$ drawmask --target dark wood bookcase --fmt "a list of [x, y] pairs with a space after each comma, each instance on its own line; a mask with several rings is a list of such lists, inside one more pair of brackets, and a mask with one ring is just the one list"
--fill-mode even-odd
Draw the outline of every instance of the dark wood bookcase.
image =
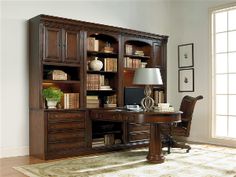
[[[43, 15], [39, 15], [29, 20], [29, 85], [30, 151], [30, 155], [45, 159], [50, 159], [73, 156], [117, 149], [138, 146], [147, 145], [149, 138], [149, 125], [128, 122], [129, 117], [122, 117], [104, 112], [104, 110], [124, 106], [124, 92], [125, 88], [139, 87], [132, 84], [135, 69], [139, 67], [156, 67], [160, 68], [164, 85], [160, 86], [154, 86], [152, 91], [161, 92], [164, 102], [166, 98], [167, 87], [166, 82], [167, 75], [166, 64], [167, 36], [159, 35], [128, 29], [86, 22], [58, 17]], [[60, 104], [58, 104], [56, 109], [47, 109], [46, 102], [42, 95], [42, 90], [50, 86], [59, 87], [64, 94], [75, 94], [80, 96], [76, 100], [77, 107], [65, 107], [65, 100], [63, 96]], [[56, 70], [64, 71], [69, 77], [65, 80], [53, 80], [48, 74]], [[99, 71], [92, 71], [88, 64], [96, 57], [103, 62], [103, 68]]]

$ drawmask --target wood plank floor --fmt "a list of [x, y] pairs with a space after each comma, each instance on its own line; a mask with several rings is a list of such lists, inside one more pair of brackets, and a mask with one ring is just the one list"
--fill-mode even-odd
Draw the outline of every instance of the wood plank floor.
[[27, 156], [23, 156], [19, 157], [3, 158], [0, 158], [0, 177], [27, 177], [21, 173], [17, 171], [12, 167], [15, 167], [25, 165], [39, 163], [44, 162], [46, 161], [42, 160]]

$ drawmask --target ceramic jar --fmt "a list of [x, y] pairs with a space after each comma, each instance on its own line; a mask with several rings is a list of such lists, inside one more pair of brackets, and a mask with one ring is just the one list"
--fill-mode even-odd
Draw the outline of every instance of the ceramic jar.
[[103, 62], [99, 60], [98, 61], [98, 57], [94, 57], [96, 58], [90, 62], [89, 65], [90, 69], [94, 71], [100, 71], [101, 70], [103, 66]]

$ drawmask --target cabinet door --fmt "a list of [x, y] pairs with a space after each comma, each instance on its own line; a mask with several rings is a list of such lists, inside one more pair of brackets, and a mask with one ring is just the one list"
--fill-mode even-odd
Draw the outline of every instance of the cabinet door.
[[154, 55], [153, 60], [152, 66], [155, 67], [164, 67], [164, 61], [162, 51], [161, 45], [158, 43], [153, 43], [153, 57]]
[[49, 27], [45, 27], [44, 30], [44, 37], [43, 54], [43, 60], [45, 61], [49, 61], [60, 62], [61, 60], [61, 44], [62, 30], [58, 28]]
[[76, 31], [73, 31], [65, 30], [65, 36], [63, 44], [64, 50], [64, 62], [77, 63], [79, 62], [79, 51], [80, 37], [80, 33]]

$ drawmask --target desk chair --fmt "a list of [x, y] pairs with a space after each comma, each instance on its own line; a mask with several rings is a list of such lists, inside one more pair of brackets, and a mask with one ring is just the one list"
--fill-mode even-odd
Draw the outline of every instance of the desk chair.
[[177, 136], [181, 136], [188, 137], [190, 133], [190, 129], [191, 125], [192, 117], [194, 110], [195, 105], [197, 101], [203, 99], [203, 96], [199, 95], [201, 96], [194, 97], [188, 96], [184, 96], [181, 103], [180, 108], [179, 110], [183, 112], [183, 113], [181, 116], [181, 122], [172, 124], [165, 124], [161, 125], [161, 130], [162, 136], [163, 142], [162, 140], [163, 147], [167, 146], [168, 148], [168, 155], [170, 152], [170, 148], [176, 148], [187, 149], [186, 152], [188, 153], [191, 148], [190, 146], [184, 143], [179, 143], [174, 140], [175, 137]]

